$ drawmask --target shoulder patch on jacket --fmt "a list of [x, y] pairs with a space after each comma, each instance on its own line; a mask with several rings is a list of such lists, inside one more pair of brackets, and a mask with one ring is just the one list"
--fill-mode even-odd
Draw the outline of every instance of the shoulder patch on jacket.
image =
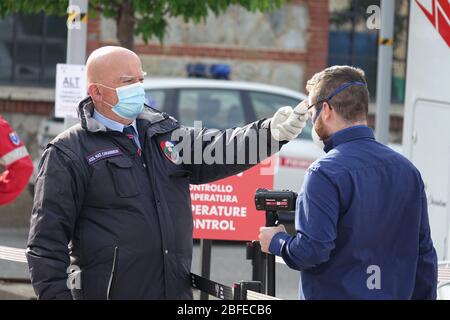
[[9, 138], [12, 143], [14, 144], [12, 145], [19, 146], [20, 142], [20, 139], [16, 132], [12, 132], [9, 134]]
[[122, 151], [118, 148], [113, 148], [111, 149], [101, 150], [96, 152], [93, 154], [86, 157], [88, 164], [91, 165], [95, 163], [100, 160], [116, 156], [122, 155]]
[[168, 140], [163, 140], [160, 142], [160, 146], [162, 151], [166, 158], [170, 160], [171, 162], [176, 163], [179, 159], [178, 154], [174, 149], [175, 145], [172, 141]]

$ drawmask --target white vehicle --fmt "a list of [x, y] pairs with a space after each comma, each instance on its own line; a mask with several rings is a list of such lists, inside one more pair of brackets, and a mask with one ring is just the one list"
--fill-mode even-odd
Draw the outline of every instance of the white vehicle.
[[449, 228], [450, 224], [450, 207], [449, 203], [450, 195], [450, 6], [449, 1], [421, 0], [411, 2], [408, 49], [408, 57], [405, 108], [405, 117], [403, 137], [403, 152], [418, 168], [422, 174], [428, 199], [428, 206], [432, 237], [438, 256], [439, 260], [448, 260], [450, 256]]

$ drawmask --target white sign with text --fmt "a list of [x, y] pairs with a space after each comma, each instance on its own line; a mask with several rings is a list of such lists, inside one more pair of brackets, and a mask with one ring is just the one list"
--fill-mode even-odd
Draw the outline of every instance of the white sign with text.
[[79, 102], [87, 96], [87, 86], [85, 70], [85, 65], [57, 64], [56, 77], [55, 104], [55, 118], [61, 118], [72, 117], [77, 118], [77, 109]]

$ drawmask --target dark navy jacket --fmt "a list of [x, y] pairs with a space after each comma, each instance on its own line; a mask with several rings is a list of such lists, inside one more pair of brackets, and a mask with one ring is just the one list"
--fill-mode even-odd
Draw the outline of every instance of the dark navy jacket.
[[[39, 299], [192, 299], [190, 278], [193, 223], [189, 184], [204, 183], [238, 173], [251, 167], [248, 154], [249, 134], [262, 139], [272, 146], [274, 142], [270, 137], [269, 127], [270, 120], [254, 122], [244, 127], [225, 130], [200, 129], [181, 127], [176, 120], [164, 114], [148, 108], [138, 116], [137, 124], [142, 152], [141, 157], [134, 143], [122, 132], [110, 130], [92, 118], [93, 104], [90, 97], [80, 103], [81, 124], [68, 129], [49, 144], [40, 162], [35, 191], [27, 253], [32, 283]], [[187, 144], [199, 144], [203, 150], [231, 144], [234, 148], [234, 161], [241, 154], [247, 155], [242, 164], [230, 164], [180, 163], [173, 157], [171, 144], [172, 134], [177, 128]], [[68, 282], [68, 272], [75, 271]]]
[[372, 130], [365, 126], [355, 126], [335, 133], [325, 144], [327, 154], [310, 166], [297, 200], [296, 221], [296, 237], [281, 232], [275, 235], [270, 245], [271, 252], [282, 257], [288, 266], [301, 271], [300, 298], [313, 299], [436, 299], [437, 259], [431, 238], [424, 185], [419, 172], [410, 161], [386, 146], [375, 141]]

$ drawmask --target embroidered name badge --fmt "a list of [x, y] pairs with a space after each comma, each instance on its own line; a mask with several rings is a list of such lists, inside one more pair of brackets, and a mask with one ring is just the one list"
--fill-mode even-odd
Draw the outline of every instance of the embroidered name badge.
[[122, 154], [122, 151], [118, 148], [112, 148], [114, 149], [110, 149], [99, 151], [87, 157], [88, 164], [91, 165], [97, 162], [98, 161], [108, 158], [120, 155]]
[[9, 135], [10, 141], [16, 146], [18, 146], [20, 143], [20, 139], [16, 132], [11, 132]]

